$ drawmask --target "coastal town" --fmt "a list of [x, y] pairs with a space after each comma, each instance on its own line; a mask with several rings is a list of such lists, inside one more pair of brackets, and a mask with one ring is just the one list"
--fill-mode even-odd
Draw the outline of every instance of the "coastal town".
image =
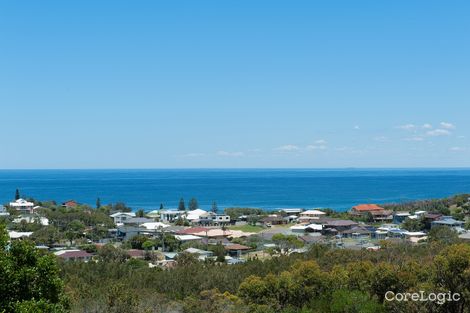
[[231, 208], [219, 209], [214, 201], [210, 210], [201, 209], [193, 197], [187, 206], [182, 198], [177, 209], [167, 209], [161, 205], [159, 210], [133, 210], [122, 203], [101, 205], [98, 198], [96, 208], [71, 200], [58, 204], [52, 201], [45, 202], [22, 198], [17, 189], [14, 200], [0, 207], [0, 218], [7, 227], [10, 240], [32, 240], [37, 248], [52, 253], [61, 261], [97, 262], [110, 250], [119, 252], [125, 260], [140, 259], [152, 267], [171, 269], [188, 257], [203, 262], [225, 263], [230, 265], [242, 263], [255, 259], [263, 260], [285, 255], [306, 253], [314, 245], [323, 245], [335, 249], [365, 250], [376, 251], [391, 243], [405, 243], [411, 245], [425, 245], [437, 236], [453, 236], [463, 241], [470, 240], [469, 224], [470, 200], [469, 195], [460, 195], [441, 201], [427, 201], [404, 204], [379, 205], [375, 204], [357, 204], [344, 213], [322, 208], [281, 208], [269, 211], [253, 208]]

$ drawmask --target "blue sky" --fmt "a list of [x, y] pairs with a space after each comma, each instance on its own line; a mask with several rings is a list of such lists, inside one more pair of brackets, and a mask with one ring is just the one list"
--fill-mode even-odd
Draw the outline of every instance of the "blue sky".
[[470, 167], [470, 16], [470, 4], [465, 1], [242, 1], [33, 1], [27, 2], [3, 1], [0, 5], [0, 168], [127, 168], [250, 167]]

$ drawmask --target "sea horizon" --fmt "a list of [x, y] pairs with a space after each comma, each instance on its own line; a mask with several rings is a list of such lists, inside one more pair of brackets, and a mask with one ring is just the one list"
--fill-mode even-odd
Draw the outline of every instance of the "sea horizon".
[[100, 169], [0, 169], [0, 202], [6, 203], [12, 200], [17, 187], [23, 196], [45, 201], [55, 200], [59, 203], [71, 199], [94, 206], [98, 197], [103, 204], [124, 202], [134, 210], [140, 209], [149, 210], [158, 209], [161, 203], [166, 208], [176, 208], [180, 198], [184, 198], [186, 205], [191, 198], [196, 198], [203, 209], [210, 209], [212, 202], [216, 202], [220, 210], [229, 207], [253, 207], [269, 210], [281, 208], [328, 208], [344, 211], [359, 203], [398, 203], [451, 196], [455, 194], [470, 192], [470, 168], [434, 168], [204, 168]]

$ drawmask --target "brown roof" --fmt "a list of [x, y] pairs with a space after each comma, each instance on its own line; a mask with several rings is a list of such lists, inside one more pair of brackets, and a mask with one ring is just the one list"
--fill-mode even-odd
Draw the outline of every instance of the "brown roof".
[[253, 249], [250, 247], [238, 244], [231, 244], [229, 245], [224, 246], [225, 250], [248, 250]]
[[438, 213], [425, 213], [424, 216], [425, 218], [432, 219], [437, 219], [443, 216], [442, 214]]
[[58, 257], [65, 258], [63, 259], [74, 258], [83, 258], [90, 257], [93, 255], [83, 250], [79, 250], [81, 251], [68, 251], [58, 255]]
[[189, 228], [177, 231], [176, 234], [183, 235], [196, 234], [201, 232], [205, 232], [210, 230], [210, 228], [200, 227], [191, 227], [193, 228]]
[[385, 209], [375, 204], [361, 204], [356, 206], [355, 206], [352, 208], [356, 211], [362, 212], [373, 211], [378, 211], [383, 210]]
[[299, 236], [298, 238], [305, 242], [306, 243], [313, 243], [321, 241], [324, 239], [324, 236]]
[[144, 256], [144, 252], [143, 250], [131, 249], [126, 251], [128, 252], [127, 253], [130, 257], [135, 258], [139, 258]]

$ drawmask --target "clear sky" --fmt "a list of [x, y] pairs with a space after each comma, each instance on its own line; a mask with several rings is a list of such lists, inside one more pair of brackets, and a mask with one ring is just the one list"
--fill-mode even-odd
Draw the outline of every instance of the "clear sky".
[[470, 167], [470, 3], [466, 1], [128, 1], [83, 1], [1, 1], [0, 9], [0, 168], [133, 168], [244, 167]]

